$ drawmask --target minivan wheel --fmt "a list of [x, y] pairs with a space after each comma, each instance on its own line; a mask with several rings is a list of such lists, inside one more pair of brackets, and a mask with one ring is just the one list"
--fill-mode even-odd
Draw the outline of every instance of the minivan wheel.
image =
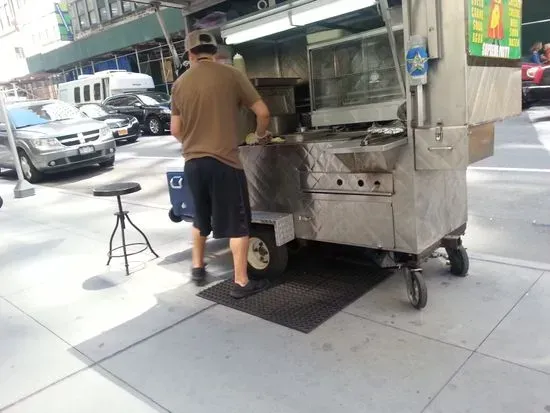
[[147, 129], [150, 134], [155, 135], [160, 135], [164, 132], [162, 123], [160, 119], [156, 116], [152, 116], [147, 119]]
[[36, 183], [40, 182], [43, 178], [43, 173], [37, 170], [28, 156], [21, 148], [18, 152], [19, 153], [19, 157], [22, 170], [24, 177], [28, 182], [32, 183]]

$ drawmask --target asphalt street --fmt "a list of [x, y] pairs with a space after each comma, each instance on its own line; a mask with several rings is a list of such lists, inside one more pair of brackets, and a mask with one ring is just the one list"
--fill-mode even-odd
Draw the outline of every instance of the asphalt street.
[[[464, 241], [466, 246], [471, 252], [513, 259], [550, 263], [550, 108], [538, 107], [526, 112], [521, 116], [498, 124], [495, 155], [470, 167], [468, 172], [469, 192], [469, 227]], [[94, 168], [55, 176], [43, 185], [90, 194], [94, 186], [121, 180], [139, 181], [143, 188], [142, 192], [132, 197], [131, 201], [157, 208], [170, 208], [165, 171], [184, 167], [179, 152], [179, 145], [172, 136], [156, 137], [143, 137], [137, 143], [119, 146], [116, 164], [113, 169], [105, 170]]]

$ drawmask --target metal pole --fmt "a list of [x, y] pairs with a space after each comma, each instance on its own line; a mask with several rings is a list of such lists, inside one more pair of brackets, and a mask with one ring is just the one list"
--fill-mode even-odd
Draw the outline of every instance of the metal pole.
[[395, 36], [393, 29], [391, 17], [388, 4], [388, 0], [379, 0], [380, 9], [381, 11], [382, 17], [387, 29], [390, 46], [398, 80], [401, 90], [403, 96], [406, 96], [406, 92], [405, 83], [401, 69], [399, 59], [397, 52], [397, 46]]
[[184, 28], [185, 37], [187, 37], [190, 31], [189, 29], [189, 25], [188, 16], [185, 11], [186, 10], [182, 10], [182, 12]]
[[118, 70], [120, 69], [119, 66], [118, 58], [117, 55], [114, 55], [115, 63], [117, 71]]
[[160, 13], [160, 8], [159, 4], [154, 4], [153, 6], [160, 26], [164, 36], [173, 58], [174, 65], [179, 69], [181, 65], [181, 62], [176, 49], [167, 30], [163, 19]]
[[159, 48], [160, 48], [161, 66], [162, 72], [162, 76], [167, 94], [169, 94], [169, 92], [166, 75], [165, 65], [163, 51], [163, 45], [160, 45]]
[[135, 50], [136, 61], [137, 63], [138, 72], [141, 73], [141, 69], [140, 65], [139, 54], [137, 48]]
[[0, 92], [0, 109], [2, 117], [5, 121], [6, 129], [9, 143], [12, 154], [17, 175], [18, 181], [14, 189], [14, 194], [15, 198], [23, 198], [35, 195], [35, 189], [29, 182], [25, 180], [21, 166], [19, 157], [16, 146], [15, 139], [5, 102], [5, 96], [4, 92]]

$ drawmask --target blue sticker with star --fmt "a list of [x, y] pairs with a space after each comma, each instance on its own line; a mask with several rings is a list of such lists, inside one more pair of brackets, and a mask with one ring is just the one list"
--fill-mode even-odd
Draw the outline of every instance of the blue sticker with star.
[[406, 61], [407, 71], [411, 77], [415, 78], [422, 77], [426, 75], [428, 71], [428, 59], [429, 61], [427, 50], [425, 47], [419, 46], [415, 46], [408, 50], [406, 57]]

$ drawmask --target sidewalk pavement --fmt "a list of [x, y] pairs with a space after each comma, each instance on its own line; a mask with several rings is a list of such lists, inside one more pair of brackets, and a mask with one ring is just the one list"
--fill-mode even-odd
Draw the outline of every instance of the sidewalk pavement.
[[[0, 411], [8, 413], [45, 411], [55, 413], [135, 412], [264, 412], [268, 413], [399, 412], [492, 412], [550, 413], [550, 271], [537, 263], [504, 263], [497, 257], [472, 259], [470, 277], [462, 279], [450, 277], [442, 260], [431, 260], [424, 268], [429, 291], [428, 307], [420, 313], [409, 306], [401, 278], [390, 278], [307, 336], [198, 298], [196, 287], [189, 283], [190, 254], [189, 223], [174, 224], [167, 219], [167, 210], [135, 204], [131, 195], [123, 198], [134, 222], [144, 230], [161, 259], [146, 254], [133, 257], [131, 266], [138, 271], [126, 278], [120, 258], [109, 268], [105, 267], [108, 239], [114, 225], [115, 202], [39, 186], [35, 197], [13, 200], [11, 184], [0, 183], [0, 192], [5, 202], [0, 214]], [[209, 270], [221, 280], [231, 274], [231, 263], [226, 242], [208, 242]]]

